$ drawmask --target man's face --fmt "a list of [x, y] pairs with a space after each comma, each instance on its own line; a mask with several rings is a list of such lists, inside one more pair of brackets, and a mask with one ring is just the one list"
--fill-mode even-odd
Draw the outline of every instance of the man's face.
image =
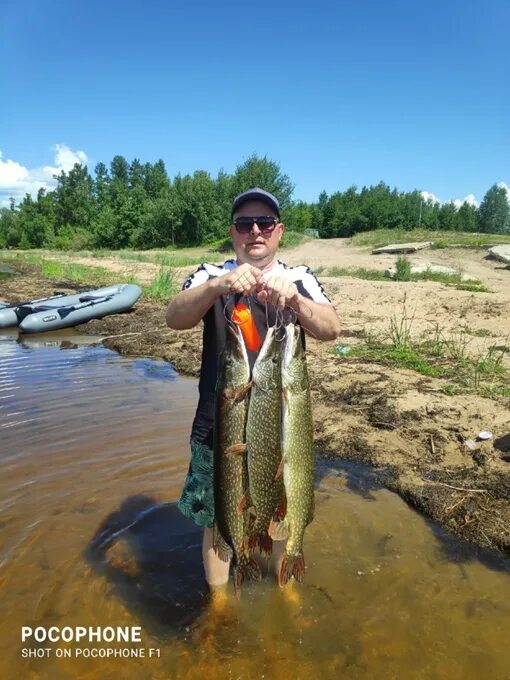
[[[242, 263], [248, 263], [258, 267], [262, 267], [271, 262], [274, 258], [284, 231], [284, 225], [277, 221], [276, 225], [270, 233], [263, 233], [255, 222], [249, 233], [245, 234], [238, 233], [234, 225], [229, 228], [237, 258]], [[234, 215], [234, 219], [238, 217], [247, 217], [270, 216], [274, 217], [278, 220], [276, 212], [268, 204], [262, 201], [249, 201], [239, 206]]]

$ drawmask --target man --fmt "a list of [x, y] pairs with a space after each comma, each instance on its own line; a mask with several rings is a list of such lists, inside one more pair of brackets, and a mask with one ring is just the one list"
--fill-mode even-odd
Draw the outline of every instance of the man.
[[[212, 435], [214, 415], [214, 403], [218, 358], [225, 345], [226, 329], [226, 317], [232, 318], [234, 305], [242, 297], [251, 295], [250, 309], [257, 329], [263, 341], [267, 326], [275, 324], [276, 310], [293, 309], [301, 326], [318, 340], [334, 340], [339, 335], [340, 325], [336, 312], [310, 269], [305, 266], [289, 267], [275, 258], [284, 230], [277, 199], [271, 193], [259, 188], [254, 188], [238, 195], [233, 201], [230, 231], [236, 258], [218, 266], [203, 264], [185, 282], [182, 290], [169, 304], [166, 315], [167, 326], [176, 330], [189, 329], [204, 321], [203, 348], [199, 387], [200, 398], [191, 434], [191, 463], [178, 508], [188, 517], [204, 528], [203, 555], [206, 580], [211, 588], [224, 585], [228, 581], [229, 565], [218, 558], [213, 548], [212, 531], [214, 512]], [[256, 358], [256, 349], [248, 352], [251, 368]], [[273, 552], [282, 554], [282, 545]]]

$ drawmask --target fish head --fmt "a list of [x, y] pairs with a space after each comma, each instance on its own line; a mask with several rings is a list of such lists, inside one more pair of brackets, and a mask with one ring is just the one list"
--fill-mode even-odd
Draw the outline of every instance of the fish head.
[[224, 384], [235, 386], [243, 385], [249, 381], [250, 370], [247, 352], [242, 333], [238, 325], [232, 326], [228, 325], [227, 328], [225, 349], [222, 356], [222, 364], [221, 373]]
[[281, 382], [281, 342], [278, 338], [274, 327], [270, 327], [267, 332], [266, 337], [259, 353], [253, 369], [253, 379], [255, 384], [263, 389], [268, 389], [279, 386]]
[[291, 323], [285, 327], [285, 341], [282, 362], [282, 381], [284, 386], [297, 391], [307, 389], [308, 383], [308, 378], [305, 352], [301, 338], [301, 327], [295, 324]]

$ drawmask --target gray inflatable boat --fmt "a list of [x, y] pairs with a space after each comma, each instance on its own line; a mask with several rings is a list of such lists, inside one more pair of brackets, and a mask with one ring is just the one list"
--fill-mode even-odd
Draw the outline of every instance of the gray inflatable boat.
[[49, 331], [73, 326], [104, 316], [129, 310], [141, 295], [141, 287], [131, 284], [120, 284], [85, 292], [74, 295], [59, 295], [49, 298], [7, 308], [0, 309], [0, 327], [18, 325], [23, 332], [30, 333]]
[[34, 306], [38, 304], [49, 304], [56, 300], [61, 301], [64, 297], [73, 298], [78, 298], [79, 295], [66, 296], [66, 294], [56, 292], [53, 296], [45, 298], [12, 304], [4, 301], [0, 301], [0, 328], [6, 328], [16, 326], [19, 324], [20, 320], [18, 317], [16, 310], [19, 308], [24, 307]]

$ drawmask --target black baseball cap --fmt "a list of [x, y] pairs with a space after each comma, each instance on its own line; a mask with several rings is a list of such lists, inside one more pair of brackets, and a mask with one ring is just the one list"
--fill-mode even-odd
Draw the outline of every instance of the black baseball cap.
[[234, 198], [232, 206], [231, 218], [232, 218], [236, 210], [243, 204], [249, 201], [256, 200], [264, 202], [274, 210], [280, 219], [280, 210], [278, 201], [274, 195], [258, 187], [255, 187], [239, 194]]

